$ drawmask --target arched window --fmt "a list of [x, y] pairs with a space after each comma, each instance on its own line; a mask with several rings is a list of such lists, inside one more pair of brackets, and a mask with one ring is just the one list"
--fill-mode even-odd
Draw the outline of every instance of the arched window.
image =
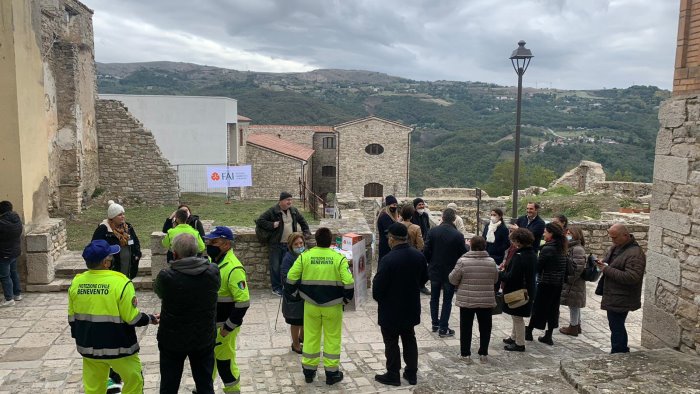
[[383, 153], [384, 149], [382, 145], [376, 144], [373, 143], [366, 146], [365, 150], [367, 154], [374, 155], [379, 155]]
[[383, 185], [378, 183], [369, 183], [364, 186], [364, 197], [382, 197], [383, 195]]
[[336, 170], [335, 166], [322, 166], [322, 174], [320, 174], [324, 177], [335, 177], [335, 170]]

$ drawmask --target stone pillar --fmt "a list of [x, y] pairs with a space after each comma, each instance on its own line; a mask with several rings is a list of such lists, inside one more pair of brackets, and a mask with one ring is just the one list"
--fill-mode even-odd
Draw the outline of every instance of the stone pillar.
[[58, 218], [51, 218], [34, 227], [32, 230], [26, 233], [26, 238], [27, 284], [31, 285], [42, 284], [48, 284], [54, 280], [55, 276], [55, 263], [62, 252], [66, 250], [66, 243], [67, 237], [65, 220]]
[[656, 145], [647, 264], [647, 274], [645, 284], [645, 298], [642, 331], [642, 344], [647, 347], [672, 347], [686, 353], [697, 353], [700, 346], [700, 321], [699, 316], [700, 294], [700, 146], [697, 139], [700, 133], [700, 42], [694, 37], [700, 34], [700, 0], [682, 0], [681, 4], [673, 97], [662, 104], [659, 113], [660, 128]]

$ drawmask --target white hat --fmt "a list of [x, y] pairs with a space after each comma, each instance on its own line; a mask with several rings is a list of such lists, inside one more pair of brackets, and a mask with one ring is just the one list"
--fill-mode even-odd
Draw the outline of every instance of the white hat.
[[453, 202], [447, 205], [447, 208], [450, 208], [455, 210], [457, 209], [457, 205]]
[[107, 215], [108, 219], [112, 219], [120, 214], [125, 212], [124, 208], [120, 205], [111, 200], [108, 201], [108, 206]]

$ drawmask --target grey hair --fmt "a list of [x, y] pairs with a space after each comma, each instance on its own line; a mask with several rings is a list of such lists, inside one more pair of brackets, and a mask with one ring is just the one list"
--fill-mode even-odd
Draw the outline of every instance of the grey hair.
[[456, 219], [456, 213], [455, 209], [447, 208], [443, 211], [442, 216], [442, 221], [448, 223], [454, 223]]
[[197, 242], [193, 235], [186, 233], [181, 233], [174, 238], [172, 242], [172, 249], [173, 253], [177, 255], [179, 259], [196, 256], [199, 251], [198, 243]]

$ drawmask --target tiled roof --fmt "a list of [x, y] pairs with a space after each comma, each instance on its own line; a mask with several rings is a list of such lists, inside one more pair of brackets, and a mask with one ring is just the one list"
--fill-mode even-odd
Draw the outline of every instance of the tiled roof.
[[329, 133], [334, 131], [332, 126], [321, 126], [299, 125], [251, 125], [250, 128], [251, 131], [255, 131], [256, 129], [263, 130], [274, 130], [282, 132], [289, 131], [301, 131], [324, 132], [329, 132]]
[[250, 134], [247, 139], [247, 143], [253, 144], [276, 152], [302, 160], [308, 160], [314, 152], [314, 150], [310, 148], [288, 141], [282, 139], [276, 136], [268, 134]]
[[374, 120], [382, 122], [387, 123], [407, 129], [412, 131], [412, 128], [398, 122], [392, 121], [378, 117], [374, 116], [368, 116], [368, 117], [357, 119], [336, 125], [335, 124], [334, 129], [336, 129], [355, 124], [365, 122], [370, 120]]
[[237, 114], [237, 119], [240, 123], [242, 121], [245, 122], [250, 122], [253, 120], [249, 118], [239, 114], [238, 116]]

